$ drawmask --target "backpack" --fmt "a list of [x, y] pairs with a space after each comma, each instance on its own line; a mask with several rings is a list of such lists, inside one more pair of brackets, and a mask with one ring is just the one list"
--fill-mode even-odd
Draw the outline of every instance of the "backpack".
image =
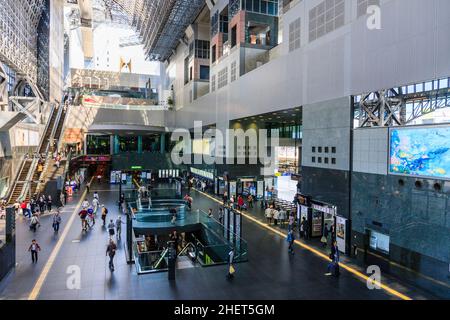
[[108, 210], [105, 206], [105, 214], [108, 214]]
[[38, 217], [34, 216], [30, 219], [32, 220], [30, 221], [32, 225], [34, 225], [38, 223], [37, 218]]

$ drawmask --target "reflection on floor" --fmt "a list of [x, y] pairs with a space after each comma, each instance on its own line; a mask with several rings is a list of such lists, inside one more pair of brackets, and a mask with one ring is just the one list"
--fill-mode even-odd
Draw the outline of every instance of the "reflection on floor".
[[[221, 266], [206, 268], [196, 268], [188, 267], [188, 261], [179, 261], [180, 265], [187, 268], [177, 269], [176, 282], [168, 282], [166, 273], [137, 276], [134, 265], [126, 264], [124, 240], [118, 243], [119, 249], [115, 259], [116, 269], [114, 273], [109, 272], [106, 254], [107, 233], [99, 218], [93, 230], [86, 234], [82, 233], [80, 220], [76, 217], [39, 293], [38, 299], [227, 299], [231, 300], [248, 299], [395, 299], [384, 291], [367, 289], [366, 284], [348, 273], [343, 272], [339, 279], [325, 276], [327, 262], [308, 252], [298, 248], [294, 256], [288, 255], [286, 240], [247, 220], [243, 220], [243, 236], [249, 246], [249, 262], [236, 265], [236, 278], [231, 282], [226, 280], [227, 266]], [[17, 221], [17, 267], [14, 273], [0, 285], [0, 299], [26, 299], [36, 282], [58, 239], [51, 229], [51, 217], [46, 217], [41, 221], [42, 226], [35, 235], [29, 232], [26, 221]], [[108, 219], [115, 219], [119, 213], [117, 206], [118, 191], [112, 185], [92, 185], [92, 190], [99, 190], [100, 202], [105, 204], [109, 209]], [[193, 210], [200, 208], [204, 210], [211, 208], [217, 214], [219, 204], [193, 191]], [[37, 239], [42, 248], [38, 264], [32, 266], [27, 248], [33, 237]], [[81, 285], [79, 289], [68, 289], [68, 280], [75, 265], [81, 272]], [[64, 228], [79, 199], [75, 196], [64, 210], [62, 228]], [[92, 201], [92, 192], [87, 199]]]

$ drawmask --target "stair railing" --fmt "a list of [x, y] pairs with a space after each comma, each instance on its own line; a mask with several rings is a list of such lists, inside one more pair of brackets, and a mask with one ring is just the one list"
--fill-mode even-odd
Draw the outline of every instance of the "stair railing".
[[11, 182], [10, 187], [5, 197], [6, 200], [7, 198], [9, 203], [11, 200], [12, 194], [17, 184], [20, 174], [21, 173], [26, 162], [25, 155], [22, 158], [21, 164], [15, 175], [14, 179]]

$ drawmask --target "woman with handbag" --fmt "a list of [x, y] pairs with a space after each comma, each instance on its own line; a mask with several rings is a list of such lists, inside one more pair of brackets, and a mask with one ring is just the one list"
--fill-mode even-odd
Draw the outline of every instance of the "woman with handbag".
[[234, 260], [234, 249], [232, 246], [231, 249], [229, 253], [229, 261], [227, 278], [229, 279], [233, 279], [234, 277], [235, 269], [233, 264]]
[[323, 247], [325, 248], [327, 246], [328, 240], [328, 234], [329, 232], [328, 225], [329, 224], [325, 223], [323, 230], [321, 241]]

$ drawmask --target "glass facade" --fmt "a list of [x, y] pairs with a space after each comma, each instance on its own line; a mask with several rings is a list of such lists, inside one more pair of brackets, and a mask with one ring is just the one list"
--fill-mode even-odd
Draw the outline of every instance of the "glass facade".
[[242, 0], [242, 7], [241, 5], [242, 10], [245, 10], [251, 12], [264, 14], [274, 16], [278, 16], [278, 0]]
[[209, 59], [210, 57], [210, 43], [209, 41], [201, 40], [195, 40], [195, 56], [196, 58], [205, 59]]
[[142, 151], [145, 152], [160, 152], [160, 141], [159, 136], [145, 136], [143, 137], [142, 138]]
[[138, 150], [138, 137], [134, 136], [120, 136], [118, 137], [119, 143], [119, 152], [137, 152]]
[[110, 153], [110, 136], [108, 135], [97, 136], [95, 135], [88, 135], [86, 139], [87, 154], [90, 155], [109, 155]]

